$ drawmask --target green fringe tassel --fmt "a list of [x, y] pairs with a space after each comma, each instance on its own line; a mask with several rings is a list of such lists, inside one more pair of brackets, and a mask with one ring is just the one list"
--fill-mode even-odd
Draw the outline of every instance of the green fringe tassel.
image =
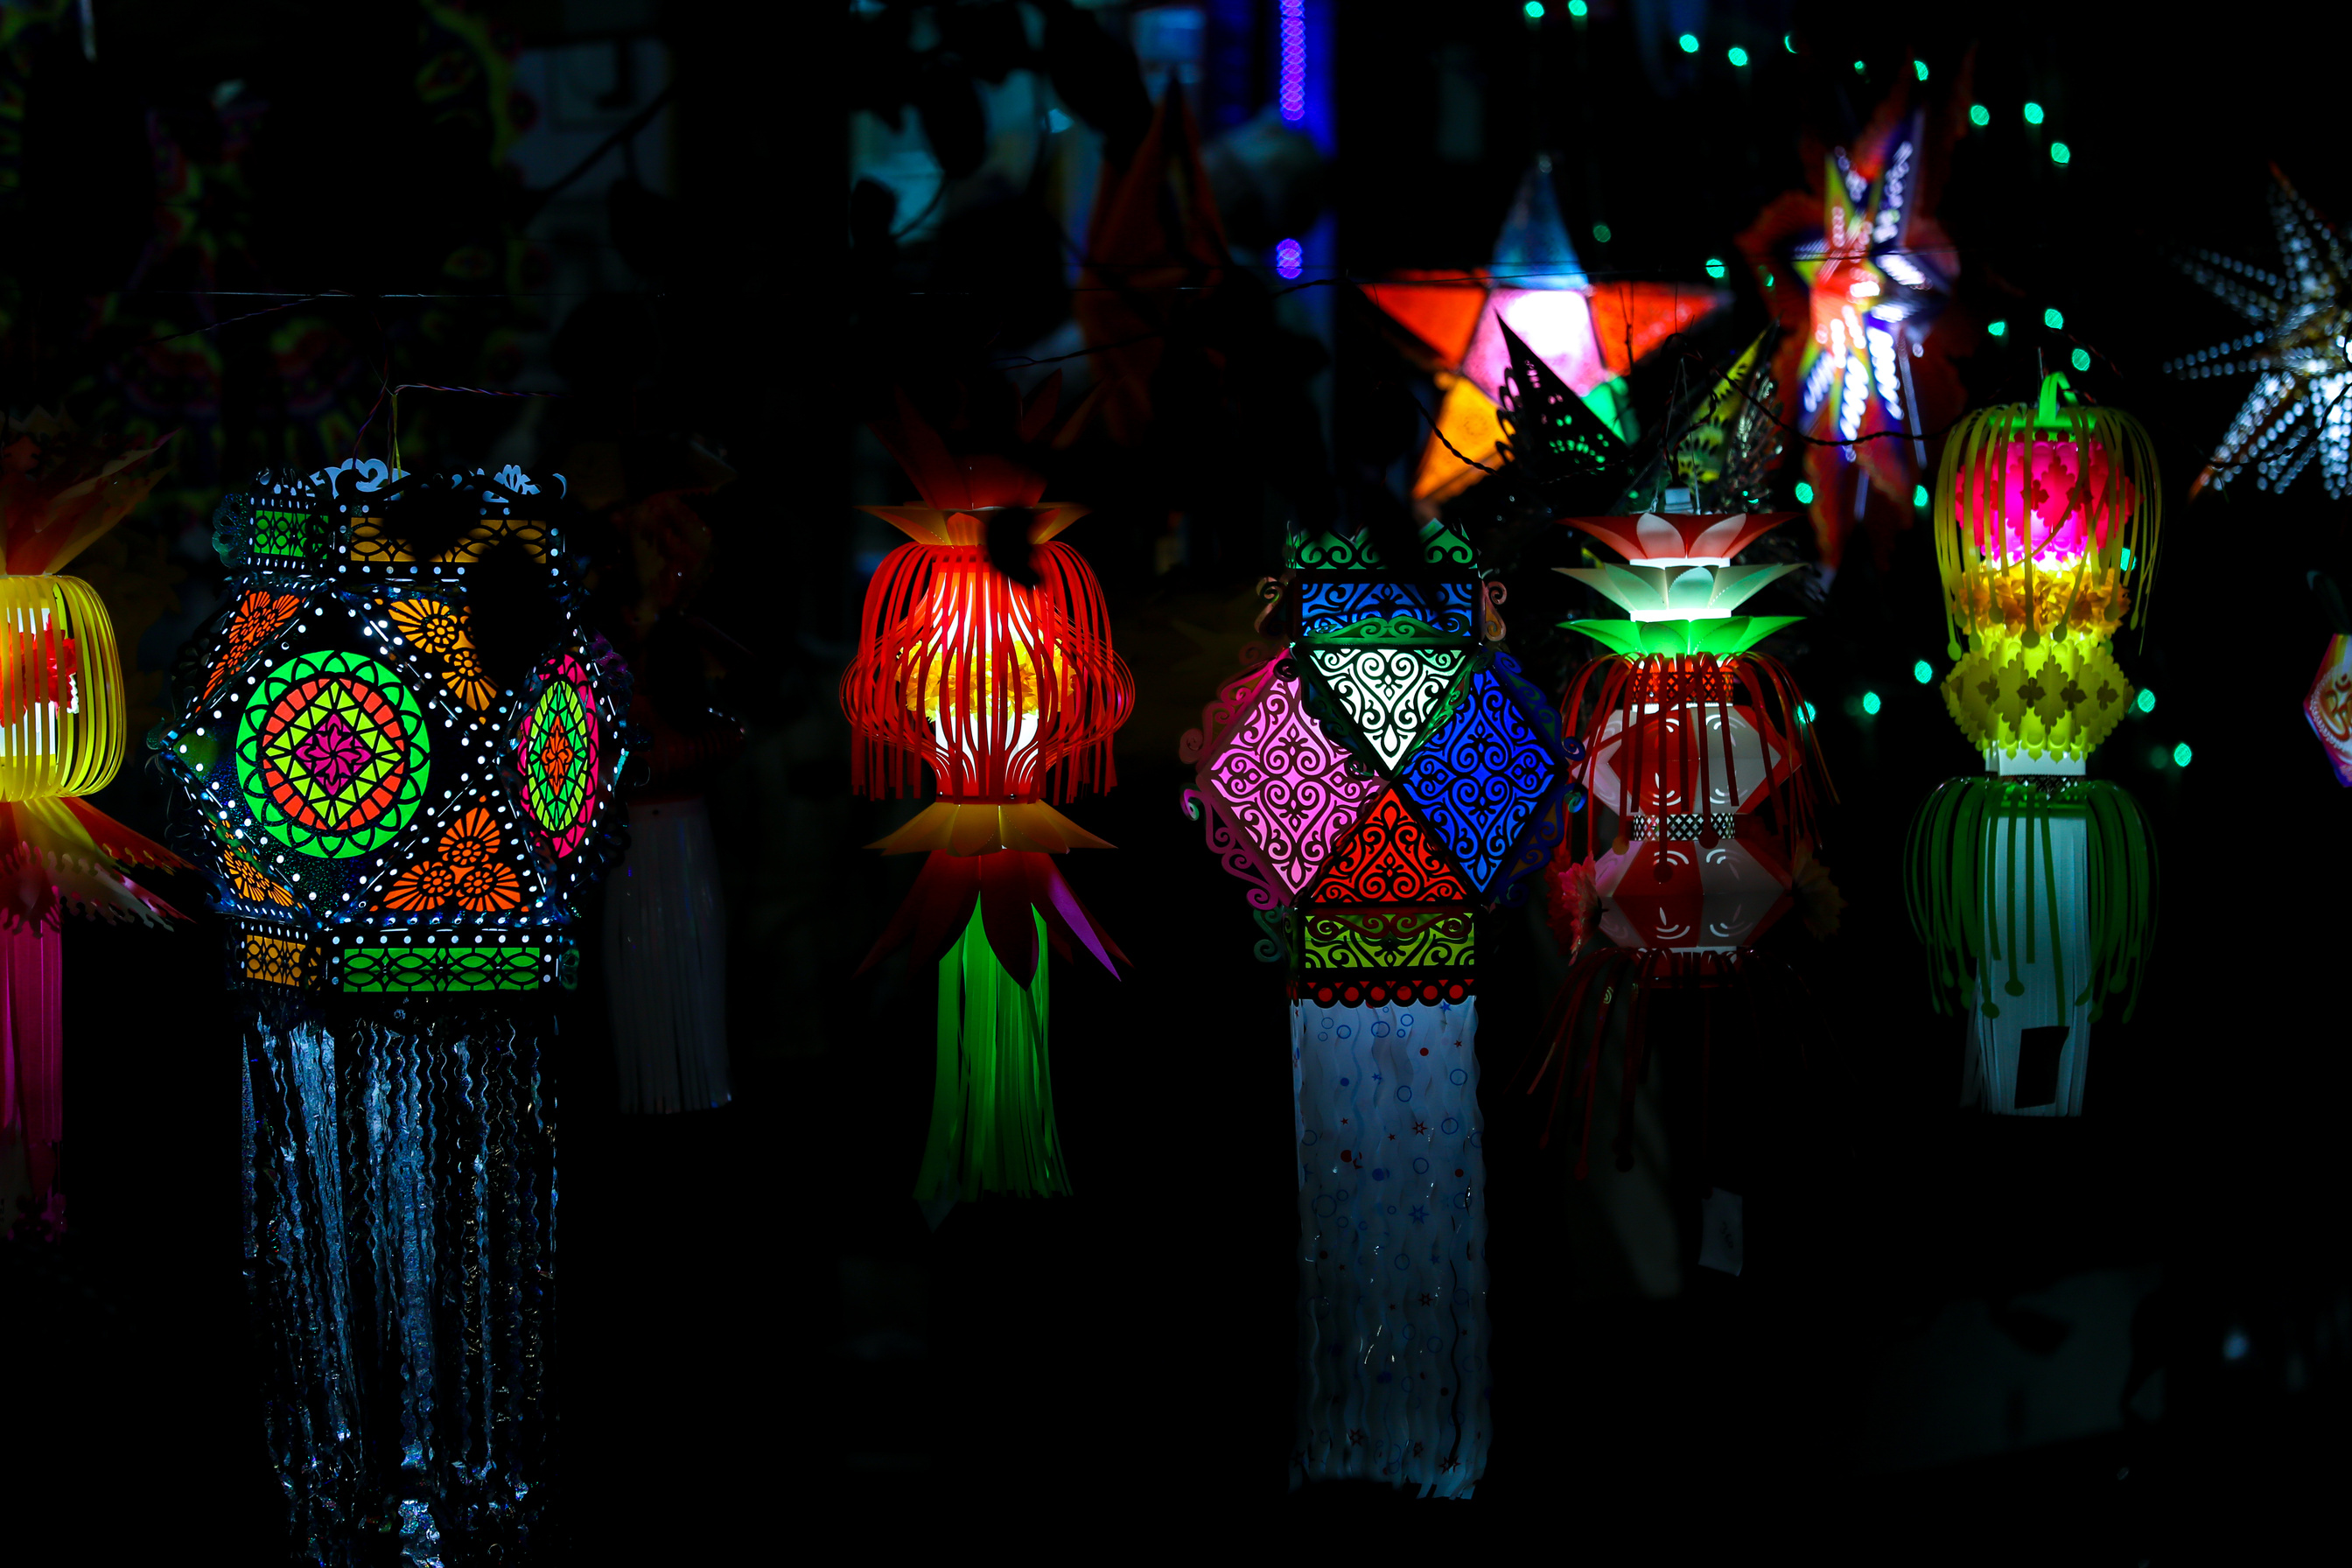
[[[2048, 942], [2054, 961], [2061, 952], [2050, 823], [2061, 815], [2086, 817], [2091, 969], [2068, 1005], [2089, 1005], [2094, 1020], [2103, 1016], [2108, 998], [2120, 994], [2126, 1021], [2132, 1016], [2155, 934], [2158, 864], [2140, 808], [2128, 793], [2105, 781], [2072, 779], [2055, 789], [2011, 779], [1979, 776], [1947, 782], [1924, 804], [1911, 826], [1906, 853], [1906, 896], [1914, 930], [1931, 953], [1930, 994], [1938, 1011], [1956, 1014], [1975, 1005], [1998, 1017], [1996, 982], [2005, 963], [2010, 976], [1997, 989], [2011, 996], [2023, 992], [2015, 966], [2032, 962], [2042, 942]], [[2055, 979], [2063, 999], [2069, 989], [2062, 963]], [[2007, 889], [1998, 911], [1991, 908], [1997, 885]], [[2004, 877], [1994, 876], [1994, 854], [2001, 856]]]
[[1067, 1194], [1071, 1191], [1055, 1129], [1047, 1051], [1048, 986], [1045, 931], [1042, 917], [1031, 912], [1037, 925], [1039, 963], [1032, 984], [1024, 989], [1002, 966], [990, 945], [977, 904], [971, 921], [940, 965], [938, 1072], [929, 1144], [913, 1194], [919, 1201], [972, 1199], [990, 1193], [1025, 1195]]

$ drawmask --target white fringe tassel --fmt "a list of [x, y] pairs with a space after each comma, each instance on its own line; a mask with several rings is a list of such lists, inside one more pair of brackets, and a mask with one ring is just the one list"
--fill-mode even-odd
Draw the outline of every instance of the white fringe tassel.
[[609, 878], [604, 938], [620, 1108], [625, 1113], [667, 1113], [720, 1106], [731, 1100], [726, 1035], [726, 932], [716, 849], [703, 799], [632, 805], [628, 857]]

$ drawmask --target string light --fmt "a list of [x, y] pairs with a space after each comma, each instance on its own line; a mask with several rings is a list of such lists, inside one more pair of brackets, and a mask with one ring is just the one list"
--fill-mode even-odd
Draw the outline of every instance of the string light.
[[2005, 320], [1997, 319], [1989, 322], [1986, 329], [1988, 335], [1998, 339], [2006, 335], [2008, 329]]
[[1922, 685], [1931, 684], [1934, 679], [1934, 668], [1928, 661], [1923, 659], [1914, 662], [1913, 674], [1916, 681]]
[[2184, 769], [2190, 764], [2193, 754], [2191, 747], [2185, 742], [2176, 745], [2172, 750], [2171, 757], [2175, 765]]
[[1696, 54], [1700, 48], [1700, 42], [1696, 35], [1686, 32], [1680, 35], [1677, 41], [1682, 52], [1688, 54]]
[[1727, 50], [1727, 59], [1734, 68], [1746, 68], [1750, 62], [1750, 57], [1744, 47], [1734, 46]]
[[1969, 111], [1970, 122], [1975, 126], [1981, 128], [1989, 126], [1991, 113], [1984, 104], [1972, 104]]
[[1874, 690], [1866, 690], [1863, 695], [1861, 706], [1866, 715], [1874, 716], [1882, 710], [1883, 700], [1878, 693]]
[[1610, 242], [1612, 237], [1611, 226], [1604, 223], [1597, 223], [1592, 226], [1591, 233], [1596, 242], [1605, 244]]
[[2151, 713], [2156, 706], [2156, 697], [2152, 689], [2142, 688], [2137, 696], [2133, 704], [2140, 713]]
[[2077, 345], [2072, 352], [2069, 361], [2077, 372], [2087, 372], [2091, 367], [2092, 359], [2088, 351]]
[[1912, 62], [1916, 79], [1923, 82], [1929, 79], [1929, 70], [1926, 61], [1915, 58]]
[[2061, 331], [2064, 329], [2065, 321], [2063, 312], [2054, 307], [2045, 309], [2042, 319], [2044, 326], [2051, 331]]
[[1283, 238], [1276, 247], [1276, 269], [1280, 277], [1288, 279], [1299, 278], [1303, 270], [1303, 247], [1297, 238]]
[[1722, 280], [1727, 274], [1727, 265], [1720, 257], [1709, 257], [1705, 264], [1706, 271], [1711, 279]]
[[2049, 149], [2052, 163], [2063, 167], [2071, 162], [2071, 149], [2064, 141], [2053, 141]]
[[1530, 22], [1540, 21], [1546, 14], [1546, 9], [1539, 0], [1528, 0], [1522, 8], [1526, 16]]
[[2037, 101], [2029, 100], [2023, 105], [2022, 113], [2027, 123], [2033, 125], [2041, 125], [2044, 120], [2044, 111], [2042, 106]]

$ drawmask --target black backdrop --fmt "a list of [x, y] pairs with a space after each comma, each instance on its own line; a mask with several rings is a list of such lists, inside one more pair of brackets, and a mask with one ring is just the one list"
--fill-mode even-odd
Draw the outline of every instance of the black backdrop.
[[[2342, 957], [2340, 790], [2294, 710], [2326, 632], [2302, 574], [2345, 568], [2345, 510], [2309, 477], [2283, 497], [2243, 487], [2173, 509], [2151, 630], [2117, 654], [2161, 700], [2096, 759], [2147, 807], [2164, 858], [2160, 945], [2137, 1018], [2099, 1030], [2088, 1115], [2074, 1122], [1992, 1121], [1954, 1110], [1960, 1026], [1933, 1015], [1900, 904], [1898, 847], [1915, 804], [1971, 761], [1910, 662], [1937, 658], [1932, 556], [1924, 530], [1840, 574], [1798, 673], [1818, 702], [1840, 797], [1826, 853], [1851, 903], [1845, 931], [1814, 958], [1806, 1063], [1759, 1112], [1773, 1173], [1751, 1195], [1749, 1270], [1736, 1282], [1701, 1272], [1669, 1303], [1615, 1300], [1580, 1278], [1549, 1154], [1509, 1080], [1540, 1004], [1529, 934], [1498, 921], [1482, 960], [1495, 1326], [1494, 1459], [1475, 1508], [1542, 1509], [1560, 1539], [1682, 1552], [1739, 1519], [1800, 1511], [1819, 1550], [1912, 1561], [2025, 1536], [2092, 1562], [2242, 1559], [2296, 1529], [2343, 1458], [2346, 1072], [2331, 984]], [[738, 950], [736, 1106], [651, 1124], [617, 1119], [593, 1007], [567, 1018], [562, 1037], [565, 1524], [576, 1562], [632, 1541], [793, 1551], [808, 1510], [854, 1510], [877, 1542], [964, 1521], [1011, 1532], [1118, 1499], [1111, 1540], [1278, 1504], [1290, 1428], [1292, 1183], [1279, 977], [1251, 962], [1239, 900], [1172, 805], [1182, 770], [1140, 759], [1081, 818], [1121, 847], [1072, 873], [1142, 968], [1123, 984], [1075, 966], [1055, 975], [1055, 1091], [1077, 1197], [969, 1205], [932, 1234], [905, 1195], [929, 1095], [929, 985], [892, 971], [816, 997], [762, 986], [760, 952]], [[235, 1054], [210, 931], [73, 930], [68, 938], [72, 1242], [0, 1263], [13, 1355], [11, 1527], [75, 1542], [64, 1561], [172, 1561], [192, 1544], [265, 1562], [271, 1506], [247, 1372], [237, 1252]], [[2274, 159], [2324, 212], [2352, 215], [2352, 191], [2305, 16], [2263, 5], [2170, 16], [2121, 6], [1881, 15], [1806, 5], [1753, 24], [1948, 72], [1974, 39], [1979, 98], [2048, 101], [2076, 157], [2061, 174], [2006, 132], [1961, 149], [1944, 209], [1964, 257], [1962, 305], [2016, 320], [2051, 300], [2102, 359], [2085, 384], [2155, 432], [2176, 501], [2245, 383], [2174, 383], [2157, 365], [2240, 330], [2167, 268], [2167, 247], [2198, 246], [2272, 265], [2263, 193]], [[676, 12], [684, 105], [705, 127], [683, 160], [688, 198], [729, 236], [663, 296], [685, 383], [749, 477], [727, 518], [733, 606], [766, 614], [776, 660], [728, 689], [758, 728], [826, 701], [822, 664], [792, 649], [845, 637], [837, 611], [766, 607], [754, 585], [839, 560], [853, 483], [838, 454], [892, 374], [934, 375], [886, 319], [930, 263], [917, 253], [837, 310], [856, 264], [834, 244], [842, 135], [824, 87], [778, 57], [785, 28]], [[1561, 30], [1530, 51], [1515, 6], [1342, 31], [1337, 216], [1352, 269], [1478, 262], [1538, 137], [1578, 151], [1562, 184], [1574, 220], [1588, 144], [1627, 271], [1690, 274], [1772, 195], [1799, 184], [1794, 130], [1867, 111], [1874, 89], [1773, 59], [1743, 92], [1704, 76], [1670, 92], [1633, 61], [1625, 14], [1600, 7], [1581, 77]], [[1853, 1451], [1874, 1356], [1956, 1299], [2002, 1300], [2084, 1268], [2154, 1265], [2164, 1278], [2133, 1331], [2168, 1377], [2163, 1417], [2079, 1443], [1888, 1478]], [[1429, 57], [1442, 31], [1477, 48], [1490, 84], [1487, 160], [1441, 167], [1426, 151]], [[847, 868], [877, 813], [845, 806], [845, 775], [821, 764], [733, 790], [730, 844], [792, 801], [834, 803]], [[1336, 440], [1341, 473], [1391, 464], [1398, 421], [1351, 401], [1386, 371], [1342, 341]], [[1129, 574], [1119, 494], [1106, 484], [1078, 542], [1131, 610], [1156, 590]], [[2023, 395], [2032, 334], [1971, 370], [1982, 395]], [[1294, 1499], [1308, 1512], [1395, 1506], [1394, 1493], [1349, 1486]], [[2195, 747], [2185, 771], [2148, 763], [2158, 739]], [[1867, 722], [1843, 705], [1865, 685], [1888, 700]], [[2225, 1363], [2217, 1347], [2242, 1324], [2254, 1353]], [[883, 908], [881, 871], [844, 906]]]

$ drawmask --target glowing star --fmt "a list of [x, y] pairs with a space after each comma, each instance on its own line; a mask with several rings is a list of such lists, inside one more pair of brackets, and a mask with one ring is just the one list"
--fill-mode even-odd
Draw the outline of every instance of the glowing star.
[[1367, 296], [1412, 337], [1407, 350], [1436, 374], [1442, 400], [1414, 480], [1414, 499], [1434, 504], [1467, 489], [1485, 476], [1475, 464], [1495, 465], [1506, 437], [1498, 413], [1510, 359], [1506, 326], [1623, 439], [1635, 435], [1622, 379], [1632, 367], [1675, 335], [1730, 303], [1727, 292], [1685, 283], [1593, 282], [1581, 268], [1553, 193], [1549, 158], [1538, 158], [1523, 180], [1486, 270], [1403, 272], [1389, 282], [1364, 286]]
[[1925, 111], [1904, 113], [1898, 98], [1888, 101], [1853, 146], [1828, 153], [1816, 190], [1785, 195], [1769, 205], [1738, 243], [1788, 331], [1775, 372], [1781, 385], [1794, 389], [1798, 428], [1812, 441], [1803, 465], [1823, 566], [1837, 566], [1850, 525], [1869, 516], [1873, 487], [1885, 500], [1874, 531], [1883, 552], [1895, 530], [1909, 526], [1910, 505], [1927, 462], [1924, 431], [1939, 404], [1958, 402], [1958, 384], [1942, 353], [1929, 354], [1929, 340], [1949, 300], [1956, 259], [1930, 213], [1928, 160], [1945, 142], [1929, 139]]
[[2340, 241], [2274, 166], [2270, 211], [2288, 276], [2277, 276], [2208, 252], [2196, 252], [2180, 263], [2187, 274], [2261, 329], [2165, 366], [2186, 379], [2251, 373], [2259, 378], [2189, 491], [2192, 497], [2210, 481], [2226, 484], [2251, 467], [2259, 489], [2283, 490], [2318, 456], [2322, 483], [2331, 500], [2343, 500], [2352, 484], [2352, 310], [2345, 297], [2352, 263]]

